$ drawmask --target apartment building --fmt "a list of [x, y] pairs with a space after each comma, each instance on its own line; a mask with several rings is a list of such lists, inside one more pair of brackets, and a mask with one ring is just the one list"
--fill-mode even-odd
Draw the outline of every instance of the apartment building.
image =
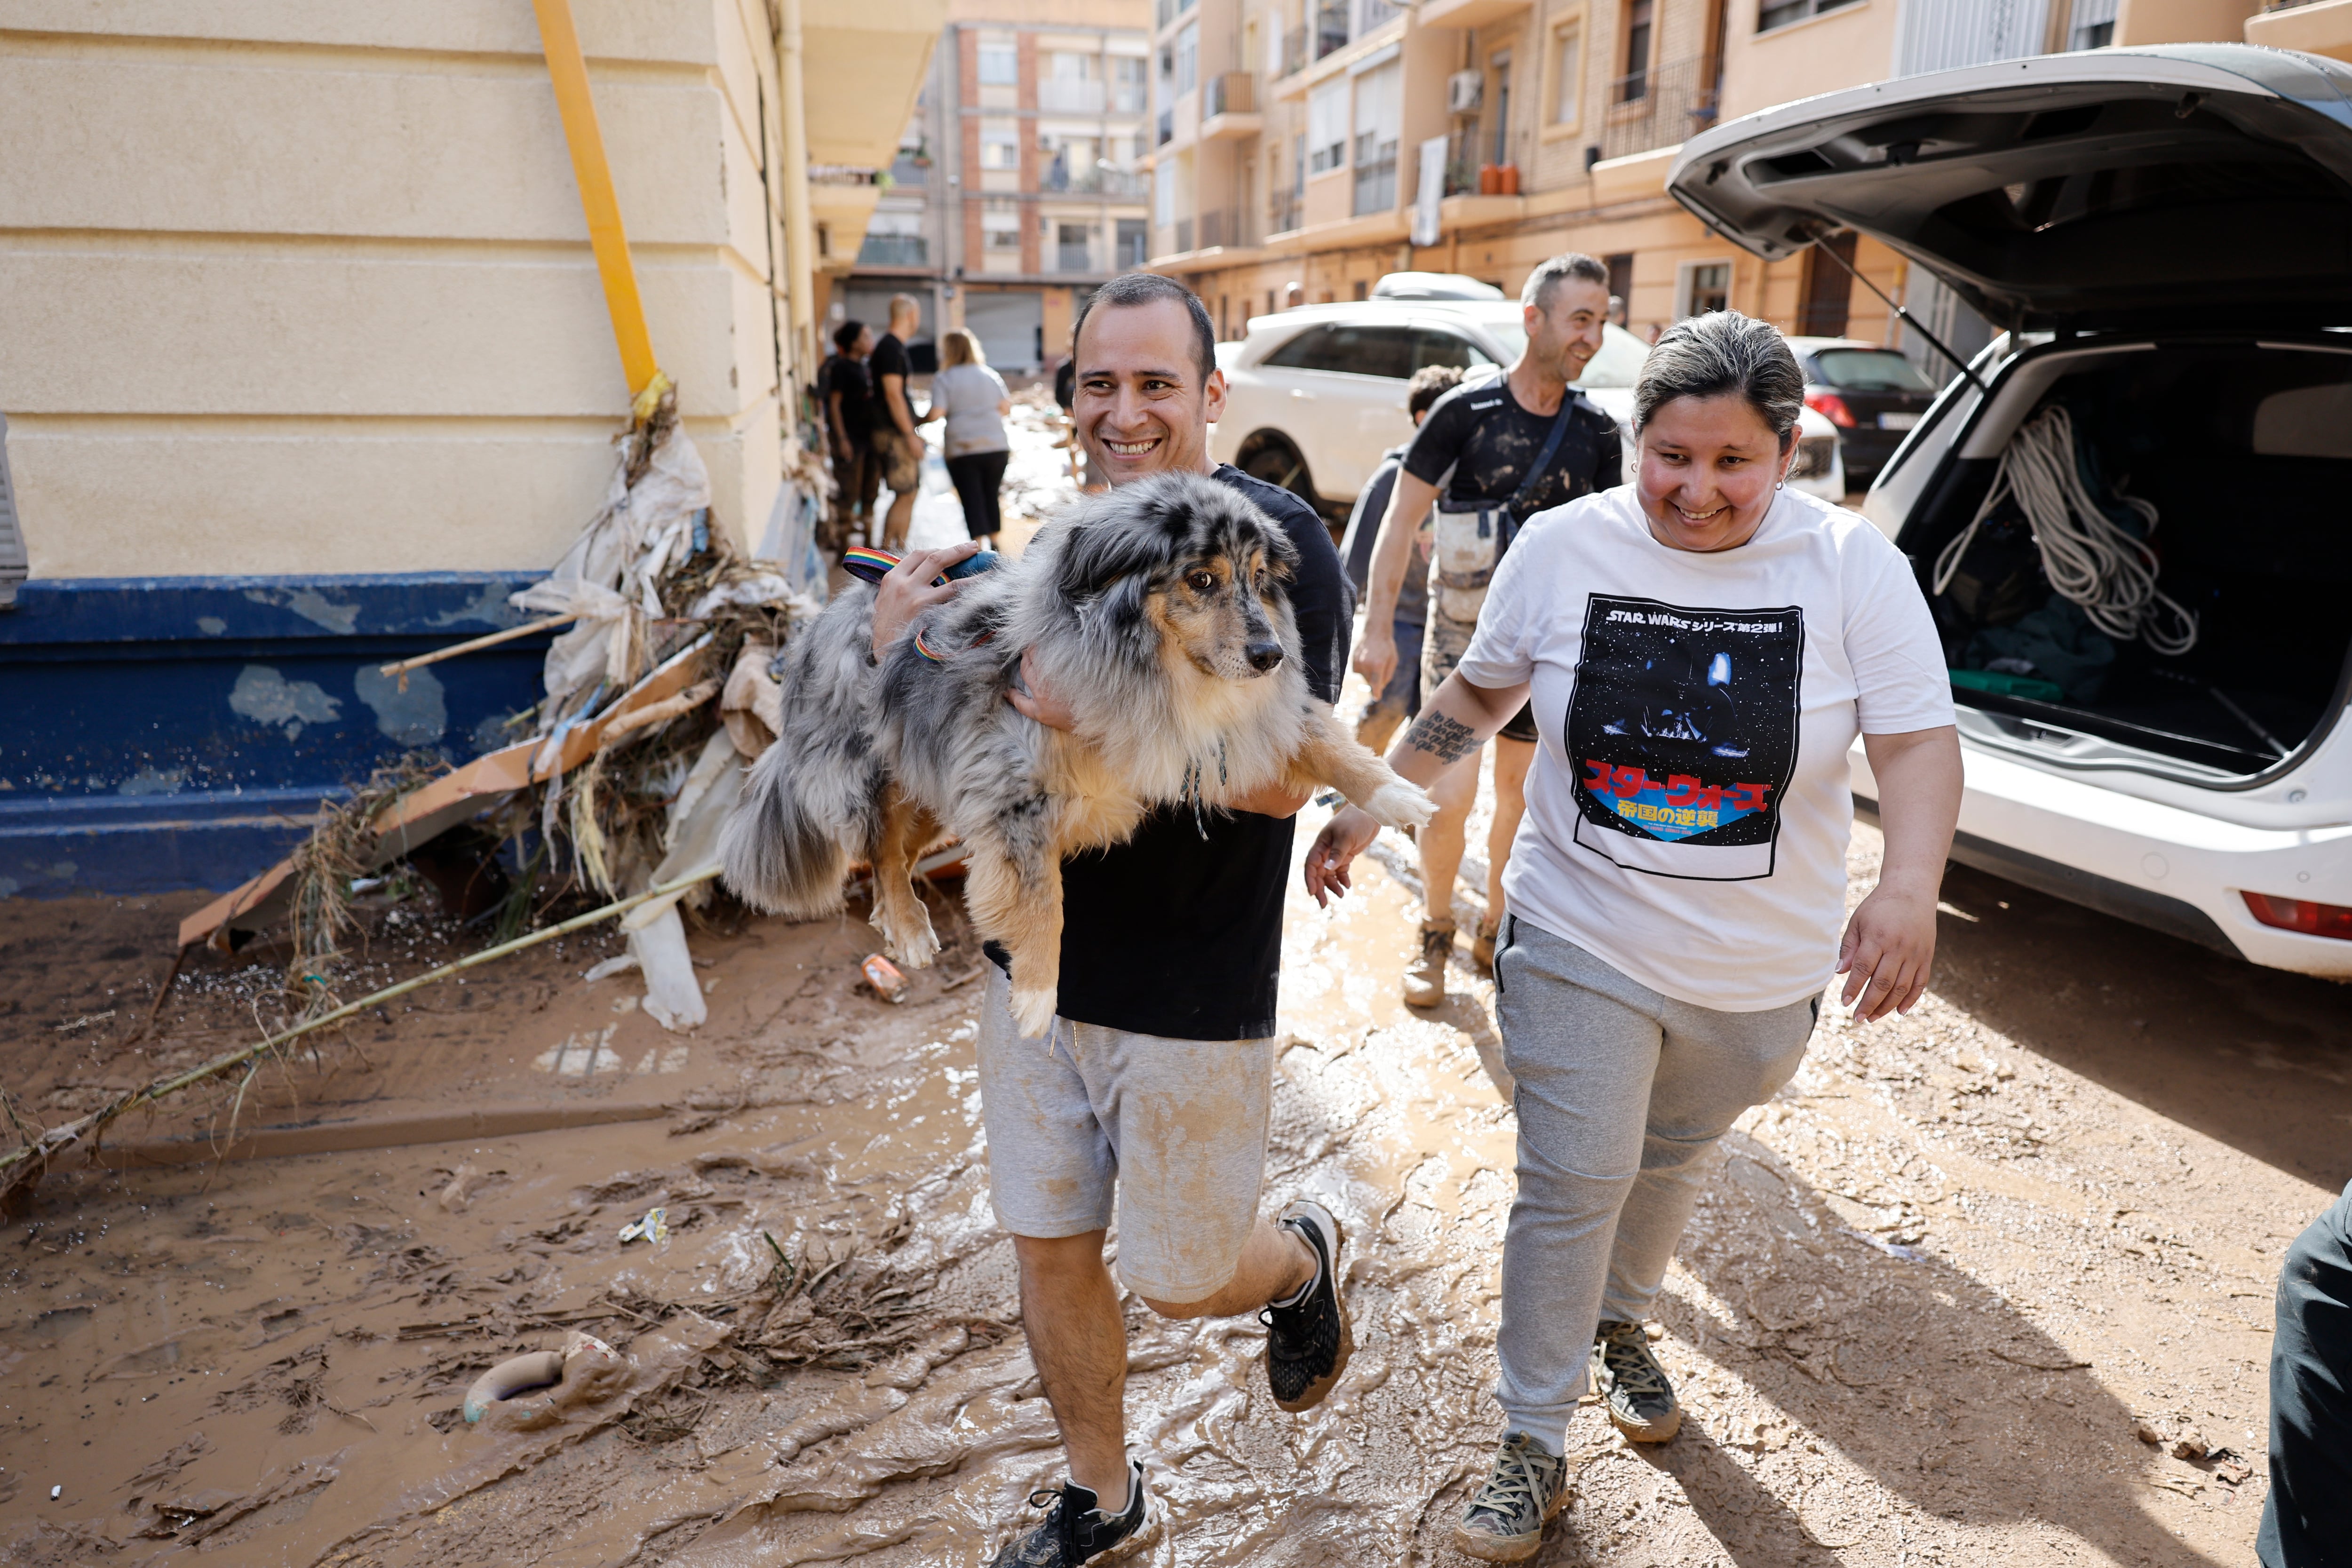
[[[1686, 314], [1730, 305], [1798, 331], [1898, 342], [1906, 335], [1881, 299], [1818, 251], [1769, 264], [1716, 237], [1665, 195], [1663, 180], [1679, 144], [1697, 129], [1786, 100], [1921, 70], [2124, 40], [2168, 26], [2170, 11], [2231, 6], [2232, 0], [1423, 0], [1411, 10], [1382, 0], [1157, 0], [1152, 268], [1183, 278], [1204, 298], [1223, 335], [1239, 335], [1251, 314], [1363, 296], [1381, 274], [1407, 268], [1470, 274], [1514, 291], [1539, 258], [1575, 248], [1607, 260], [1622, 323], [1646, 336]], [[1967, 342], [1973, 326], [1933, 281], [1874, 242], [1845, 239], [1839, 254], [1869, 281]]]
[[920, 102], [878, 201], [846, 290], [836, 291], [835, 319], [880, 320], [891, 292], [911, 292], [925, 303], [924, 338], [946, 325], [971, 329], [1000, 370], [1035, 371], [1063, 354], [1077, 300], [1116, 272], [1142, 265], [1148, 257], [1147, 209], [1140, 162], [1149, 143], [1150, 0], [1053, 0], [1013, 8], [1000, 0], [956, 0]]

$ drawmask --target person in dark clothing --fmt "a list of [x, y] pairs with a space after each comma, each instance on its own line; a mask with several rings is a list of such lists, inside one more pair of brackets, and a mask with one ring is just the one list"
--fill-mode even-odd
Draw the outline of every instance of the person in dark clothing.
[[[1047, 1036], [1023, 1039], [1012, 1021], [1001, 959], [991, 969], [978, 1050], [992, 1203], [1015, 1243], [1025, 1336], [1069, 1458], [1069, 1478], [1041, 1524], [1004, 1543], [995, 1568], [1072, 1568], [1138, 1536], [1149, 1513], [1143, 1466], [1125, 1453], [1126, 1331], [1103, 1246], [1115, 1213], [1120, 1276], [1149, 1308], [1171, 1318], [1260, 1313], [1268, 1323], [1266, 1376], [1277, 1406], [1304, 1411], [1328, 1394], [1353, 1348], [1340, 1296], [1339, 1223], [1319, 1202], [1293, 1201], [1273, 1220], [1259, 1211], [1272, 1079], [1282, 916], [1296, 814], [1308, 797], [1276, 784], [1206, 820], [1182, 810], [1155, 812], [1128, 842], [1066, 859], [1058, 1016]], [[1344, 668], [1353, 602], [1327, 530], [1297, 498], [1208, 458], [1207, 427], [1224, 405], [1212, 324], [1200, 300], [1174, 280], [1139, 272], [1115, 279], [1093, 295], [1077, 321], [1076, 422], [1097, 472], [1115, 487], [1171, 470], [1204, 473], [1247, 497], [1286, 531], [1300, 552], [1290, 592], [1309, 689], [1332, 700]], [[918, 552], [883, 580], [875, 612], [876, 648], [887, 647], [921, 609], [956, 592], [933, 577], [973, 548]], [[1013, 704], [1039, 723], [1068, 728], [1068, 707], [1031, 679]]]
[[[1399, 652], [1395, 674], [1358, 721], [1357, 739], [1374, 752], [1384, 752], [1399, 725], [1419, 712], [1422, 646], [1427, 595], [1427, 524], [1416, 535], [1413, 559], [1399, 594], [1393, 618], [1393, 635]], [[1360, 597], [1367, 588], [1370, 555], [1409, 443], [1388, 450], [1359, 497], [1339, 548], [1350, 584]], [[1459, 383], [1463, 373], [1455, 366], [1430, 365], [1415, 373], [1408, 384], [1407, 411], [1417, 429], [1437, 400]]]
[[[1376, 689], [1384, 691], [1399, 659], [1391, 627], [1415, 531], [1433, 501], [1437, 507], [1427, 614], [1421, 649], [1423, 689], [1434, 692], [1468, 647], [1488, 581], [1519, 525], [1537, 514], [1619, 481], [1622, 458], [1616, 423], [1570, 386], [1601, 343], [1609, 300], [1606, 265], [1591, 257], [1570, 252], [1544, 261], [1532, 271], [1521, 293], [1528, 347], [1507, 371], [1465, 383], [1439, 401], [1412, 439], [1372, 554], [1366, 627], [1354, 666]], [[1425, 900], [1419, 953], [1403, 978], [1403, 1000], [1423, 1008], [1443, 1003], [1455, 934], [1452, 903], [1478, 770], [1451, 772], [1438, 792], [1438, 815], [1416, 834]], [[1488, 969], [1504, 909], [1500, 885], [1523, 810], [1526, 776], [1538, 747], [1534, 715], [1521, 710], [1495, 739], [1496, 811], [1488, 843], [1488, 900], [1473, 944], [1474, 963]]]
[[920, 321], [920, 303], [908, 294], [893, 295], [889, 307], [888, 331], [876, 342], [866, 368], [872, 387], [867, 405], [869, 439], [883, 479], [894, 492], [879, 541], [884, 548], [897, 552], [904, 548], [919, 485], [923, 443], [917, 431], [908, 389], [910, 368], [904, 340], [918, 331]]
[[2255, 1546], [2263, 1568], [2352, 1568], [2352, 1184], [2303, 1232], [2286, 1253], [2276, 1297], [2271, 1384], [2269, 1459], [2271, 1484]]
[[820, 371], [819, 390], [835, 464], [835, 474], [839, 493], [835, 527], [841, 536], [833, 546], [840, 549], [852, 531], [872, 531], [872, 509], [878, 492], [881, 472], [871, 449], [868, 408], [871, 392], [864, 363], [875, 344], [869, 329], [859, 321], [845, 321], [832, 335], [837, 353], [827, 359]]

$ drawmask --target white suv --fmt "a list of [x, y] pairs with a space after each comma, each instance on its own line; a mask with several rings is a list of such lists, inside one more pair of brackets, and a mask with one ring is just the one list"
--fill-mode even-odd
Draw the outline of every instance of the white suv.
[[[1212, 456], [1293, 491], [1341, 520], [1387, 449], [1409, 439], [1413, 428], [1406, 410], [1407, 379], [1424, 365], [1451, 365], [1473, 374], [1512, 363], [1526, 345], [1521, 308], [1487, 286], [1488, 300], [1386, 299], [1310, 307], [1251, 319], [1244, 341], [1218, 344], [1217, 356], [1230, 386], [1224, 417], [1211, 432]], [[1630, 456], [1633, 389], [1647, 348], [1636, 337], [1612, 323], [1577, 387], [1618, 422]], [[1836, 428], [1811, 408], [1804, 410], [1795, 485], [1836, 502], [1843, 499], [1845, 482]]]
[[[1850, 226], [1929, 268], [1983, 317], [2010, 328], [1947, 387], [1886, 463], [1864, 509], [1914, 561], [1944, 635], [1959, 719], [1967, 782], [1954, 859], [2267, 966], [2352, 979], [2352, 727], [2341, 722], [2352, 688], [2352, 68], [2327, 59], [2239, 45], [2102, 49], [1912, 77], [1789, 104], [1693, 136], [1669, 173], [1669, 189], [1693, 213], [1751, 251], [1777, 259]], [[2155, 589], [2194, 617], [2083, 638], [2079, 595], [2137, 591], [2129, 546], [2083, 554], [2074, 541], [2103, 532], [2063, 496], [2072, 489], [2152, 552]], [[2029, 421], [2027, 444], [2081, 481], [2026, 479], [2019, 503], [1996, 500], [1995, 479]], [[1853, 788], [1866, 809], [1878, 789], [1857, 747]]]

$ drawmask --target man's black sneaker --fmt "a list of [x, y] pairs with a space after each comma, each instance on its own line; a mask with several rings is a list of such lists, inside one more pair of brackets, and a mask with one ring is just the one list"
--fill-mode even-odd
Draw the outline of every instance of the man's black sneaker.
[[1004, 1544], [992, 1560], [991, 1568], [1076, 1568], [1150, 1541], [1150, 1518], [1141, 1462], [1130, 1459], [1129, 1504], [1121, 1513], [1107, 1516], [1097, 1506], [1097, 1493], [1073, 1484], [1036, 1491], [1028, 1499], [1031, 1507], [1049, 1510], [1042, 1523]]
[[1651, 1349], [1646, 1332], [1640, 1322], [1605, 1320], [1598, 1324], [1593, 1350], [1595, 1381], [1605, 1400], [1611, 1420], [1628, 1439], [1644, 1444], [1668, 1441], [1677, 1434], [1682, 1415], [1671, 1381]]
[[1269, 1385], [1278, 1406], [1286, 1412], [1302, 1412], [1320, 1403], [1341, 1376], [1353, 1352], [1352, 1331], [1338, 1290], [1338, 1257], [1343, 1237], [1339, 1223], [1324, 1206], [1308, 1200], [1297, 1200], [1285, 1208], [1278, 1223], [1298, 1234], [1315, 1252], [1319, 1267], [1316, 1279], [1294, 1303], [1265, 1308], [1259, 1318], [1269, 1329], [1265, 1364]]

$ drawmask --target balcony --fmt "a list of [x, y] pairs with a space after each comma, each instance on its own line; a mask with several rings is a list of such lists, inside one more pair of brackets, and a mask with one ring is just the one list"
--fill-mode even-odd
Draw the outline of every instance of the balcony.
[[1366, 37], [1393, 19], [1405, 14], [1409, 6], [1391, 0], [1355, 0], [1356, 15], [1353, 37], [1360, 38]]
[[865, 236], [857, 258], [858, 266], [919, 268], [928, 266], [927, 237], [920, 235], [869, 233]]
[[1155, 10], [1155, 29], [1164, 29], [1178, 18], [1193, 8], [1197, 0], [1157, 0]]
[[1319, 60], [1347, 47], [1351, 38], [1349, 9], [1349, 0], [1317, 0], [1314, 26], [1314, 58]]
[[1602, 162], [1676, 144], [1715, 122], [1717, 114], [1716, 83], [1702, 71], [1706, 62], [1700, 58], [1691, 58], [1661, 66], [1654, 70], [1622, 77], [1612, 83], [1609, 96], [1610, 108], [1600, 142]]
[[1463, 29], [1481, 28], [1528, 9], [1529, 0], [1423, 0], [1420, 12], [1422, 26]]
[[1140, 114], [1148, 112], [1147, 91], [1140, 82], [1124, 81], [1116, 84], [1111, 93], [1108, 111], [1114, 114]]
[[1255, 97], [1254, 76], [1246, 72], [1231, 72], [1210, 78], [1204, 85], [1200, 138], [1205, 142], [1244, 138], [1257, 134], [1262, 125]]
[[1352, 214], [1358, 217], [1394, 210], [1397, 198], [1397, 142], [1393, 141], [1380, 142], [1378, 132], [1369, 132], [1358, 137], [1354, 165]]
[[1065, 155], [1057, 155], [1041, 168], [1039, 188], [1045, 193], [1101, 195], [1119, 199], [1140, 199], [1146, 189], [1142, 176], [1098, 160], [1091, 166], [1072, 167]]
[[1106, 84], [1100, 79], [1048, 79], [1040, 80], [1037, 86], [1039, 110], [1046, 112], [1087, 115], [1101, 114], [1106, 109]]
[[1276, 235], [1299, 228], [1303, 222], [1303, 196], [1295, 191], [1278, 191], [1269, 195], [1267, 233]]
[[1286, 78], [1295, 75], [1310, 63], [1308, 49], [1309, 30], [1302, 26], [1290, 29], [1284, 35], [1280, 77]]
[[1190, 216], [1177, 219], [1172, 226], [1173, 239], [1171, 254], [1179, 254], [1191, 251], [1193, 247], [1194, 221]]
[[1200, 248], [1248, 248], [1257, 244], [1259, 237], [1254, 232], [1253, 215], [1244, 208], [1235, 207], [1200, 214], [1197, 237]]

